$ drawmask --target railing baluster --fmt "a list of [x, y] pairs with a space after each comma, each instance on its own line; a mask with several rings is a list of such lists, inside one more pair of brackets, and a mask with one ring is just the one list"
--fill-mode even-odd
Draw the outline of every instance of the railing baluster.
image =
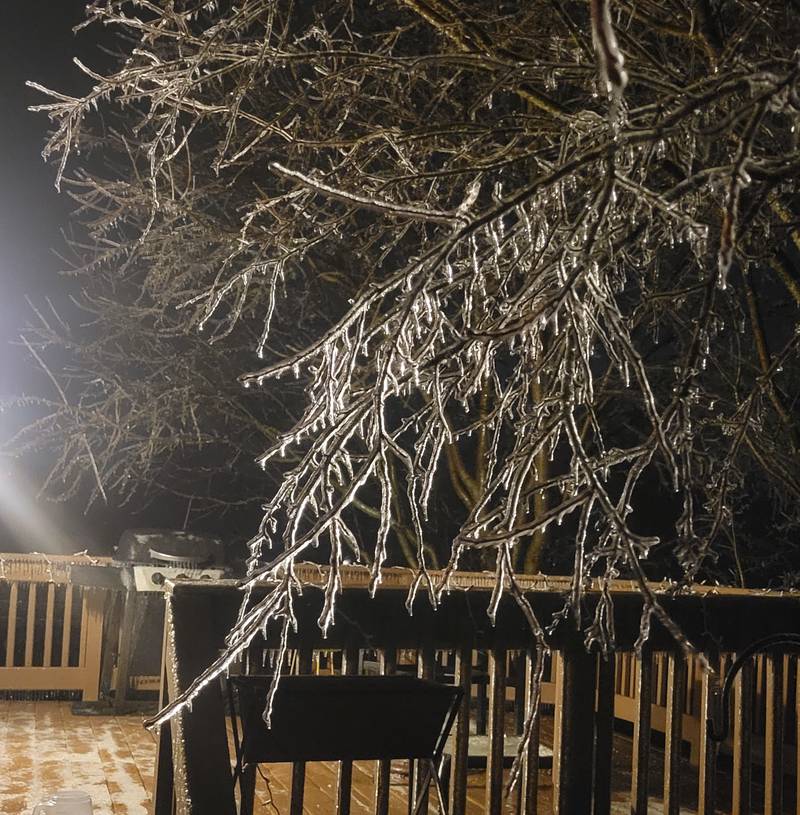
[[631, 808], [634, 815], [647, 815], [652, 703], [653, 679], [653, 654], [645, 644], [637, 661], [638, 665], [636, 685], [634, 729], [632, 753], [631, 792]]
[[782, 695], [784, 667], [783, 662], [783, 654], [773, 652], [767, 655], [766, 664], [766, 706], [765, 741], [765, 790], [764, 815], [782, 815], [783, 772], [783, 714]]
[[[81, 608], [79, 638], [79, 648], [78, 665], [82, 667], [85, 663], [85, 658], [87, 646], [88, 620], [88, 594], [92, 590], [86, 587], [82, 587], [81, 594]], [[118, 697], [114, 696], [117, 699], [127, 696], [129, 677], [124, 676], [125, 686], [123, 693]], [[127, 657], [124, 661], [120, 658], [119, 663], [124, 664], [129, 664]], [[123, 637], [125, 633], [127, 629], [123, 629]]]
[[629, 669], [628, 674], [628, 679], [626, 695], [630, 698], [634, 699], [636, 696], [636, 690], [638, 679], [639, 662], [635, 654], [628, 652], [627, 657]]
[[484, 663], [484, 654], [480, 651], [475, 651], [475, 666], [477, 673], [475, 686], [476, 694], [476, 734], [481, 735], [486, 735], [487, 731], [488, 703], [487, 698], [487, 693], [488, 679]]
[[[258, 768], [256, 763], [250, 762], [242, 767], [238, 782], [239, 790], [239, 804], [238, 815], [254, 815]], [[252, 641], [242, 655], [241, 660], [241, 668], [246, 675], [259, 673], [265, 662], [266, 649], [264, 639], [260, 636]], [[133, 625], [131, 619], [133, 608], [131, 601], [132, 596], [131, 592], [127, 591], [123, 595], [121, 613], [121, 627], [129, 626], [129, 633], [123, 633], [122, 641], [118, 653], [118, 662], [122, 660], [123, 650], [128, 651], [132, 641]], [[126, 679], [122, 677], [122, 683], [118, 672], [116, 685], [125, 698], [126, 693]], [[231, 716], [235, 716], [235, 710], [231, 710]], [[240, 720], [244, 729], [244, 720]], [[242, 741], [241, 748], [245, 749]]]
[[686, 693], [686, 669], [684, 657], [679, 652], [670, 652], [667, 657], [665, 744], [664, 777], [664, 815], [678, 815], [680, 804], [680, 776], [682, 724]]
[[514, 736], [521, 736], [525, 725], [525, 651], [516, 651], [516, 653], [509, 655], [509, 678], [513, 681], [514, 695]]
[[[353, 766], [350, 760], [339, 761], [337, 792], [337, 815], [349, 815], [351, 804], [352, 774]], [[342, 675], [354, 675], [358, 672], [359, 649], [351, 646], [345, 649], [342, 654]]]
[[489, 707], [488, 728], [489, 742], [487, 757], [485, 811], [487, 815], [499, 815], [502, 809], [503, 793], [503, 775], [506, 679], [506, 649], [495, 646], [489, 653], [488, 665], [489, 679]]
[[[526, 753], [521, 784], [521, 812], [525, 815], [536, 815], [538, 808], [538, 782], [540, 738], [540, 713], [534, 720]], [[538, 655], [536, 649], [529, 649], [524, 656], [525, 692], [525, 704], [526, 718], [532, 714], [533, 696], [535, 677], [538, 667]]]
[[666, 707], [665, 682], [664, 664], [666, 655], [662, 652], [659, 652], [654, 655], [655, 671], [655, 680], [654, 691], [652, 697], [653, 705]]
[[473, 650], [470, 642], [461, 646], [456, 653], [455, 682], [463, 690], [457, 721], [455, 727], [455, 747], [453, 751], [451, 809], [453, 815], [463, 815], [466, 811], [468, 763], [468, 757], [470, 726], [470, 708]]
[[[419, 815], [425, 815], [428, 810], [428, 794], [427, 783], [423, 789], [424, 778], [427, 774], [427, 767], [425, 762], [421, 760], [409, 761], [409, 811], [411, 811], [416, 800], [420, 798], [420, 805], [418, 811]], [[417, 677], [424, 679], [431, 680], [435, 678], [436, 664], [436, 653], [434, 648], [431, 644], [426, 644], [417, 650]]]
[[752, 748], [753, 710], [755, 702], [753, 688], [753, 664], [749, 659], [742, 667], [735, 684], [735, 711], [733, 719], [733, 812], [749, 813], [751, 808]]
[[598, 674], [597, 701], [595, 717], [595, 734], [596, 742], [594, 784], [594, 815], [609, 815], [611, 808], [611, 783], [613, 748], [613, 734], [615, 682], [617, 659], [612, 651], [605, 657], [601, 655], [598, 659]]
[[[764, 686], [764, 670], [765, 660], [763, 654], [758, 654], [755, 658], [755, 671], [756, 681], [755, 694], [757, 699], [763, 702], [765, 697]], [[755, 723], [754, 732], [763, 735], [765, 731], [765, 713], [763, 704], [759, 704], [754, 711], [755, 717]]]
[[5, 665], [8, 667], [14, 667], [14, 653], [16, 641], [16, 628], [18, 593], [18, 583], [12, 582], [10, 587], [7, 628]]
[[418, 650], [417, 655], [417, 674], [419, 678], [430, 680], [435, 680], [436, 662], [436, 653], [433, 645], [426, 645]]
[[[375, 815], [389, 815], [391, 760], [382, 760], [377, 763], [375, 783]], [[385, 676], [396, 674], [397, 656], [396, 648], [388, 648], [381, 651], [379, 655], [379, 665], [380, 673]]]
[[794, 678], [792, 654], [787, 653], [783, 653], [783, 665], [784, 673], [783, 692], [784, 726], [786, 723], [786, 713], [792, 708], [788, 707], [791, 703], [790, 699], [792, 692], [792, 682]]
[[62, 625], [61, 664], [62, 667], [67, 667], [69, 663], [70, 642], [72, 619], [73, 594], [74, 588], [71, 584], [66, 586], [65, 591], [64, 616]]
[[[166, 721], [159, 727], [156, 742], [155, 764], [153, 774], [153, 784], [150, 811], [151, 815], [174, 815], [174, 775], [171, 726], [170, 722]], [[163, 709], [169, 702], [168, 683], [168, 675], [169, 659], [173, 655], [169, 641], [169, 625], [165, 622], [162, 640], [161, 663], [161, 678], [158, 703], [159, 709]], [[168, 607], [165, 611], [165, 616], [169, 614]]]
[[564, 693], [564, 668], [563, 655], [561, 651], [553, 651], [551, 659], [551, 670], [554, 686], [554, 720], [552, 770], [553, 794], [553, 810], [557, 811], [559, 794], [561, 755], [561, 737], [563, 729], [563, 708], [562, 701]]
[[27, 609], [25, 633], [24, 654], [24, 667], [31, 667], [33, 663], [33, 653], [35, 630], [35, 622], [37, 591], [37, 584], [32, 582], [28, 586]]
[[686, 691], [685, 712], [689, 717], [695, 718], [696, 691], [695, 684], [695, 668], [696, 660], [694, 656], [691, 656], [686, 659]]
[[618, 694], [622, 696], [629, 696], [628, 681], [628, 677], [630, 661], [630, 653], [621, 653], [619, 656], [618, 686], [619, 684]]
[[[703, 671], [701, 679], [700, 732], [698, 795], [698, 815], [714, 815], [716, 798], [716, 769], [718, 749], [718, 743], [709, 738], [706, 724], [712, 704], [717, 692], [718, 682], [718, 674], [713, 674]], [[716, 671], [718, 664], [718, 658], [713, 663]]]
[[80, 665], [83, 674], [82, 697], [84, 701], [96, 701], [98, 697], [101, 666], [103, 618], [106, 592], [102, 589], [92, 588], [84, 589], [85, 628], [82, 632], [82, 640], [84, 644]]
[[[304, 799], [306, 768], [306, 761], [294, 761], [292, 767], [290, 809], [290, 815], [302, 815]], [[313, 649], [308, 646], [304, 646], [299, 649], [297, 656], [297, 674], [312, 674], [313, 660]]]
[[43, 667], [51, 667], [52, 659], [53, 633], [54, 602], [55, 600], [55, 584], [49, 583], [47, 587], [44, 640], [43, 653]]
[[800, 658], [794, 657], [795, 673], [795, 701], [794, 705], [795, 715], [795, 754], [796, 758], [795, 775], [796, 788], [795, 793], [796, 808], [800, 808]]
[[559, 815], [568, 815], [591, 812], [593, 747], [594, 739], [594, 715], [596, 668], [596, 656], [586, 652], [582, 639], [577, 638], [562, 651], [563, 663], [562, 692], [556, 700], [557, 708], [561, 706], [557, 794], [554, 788], [554, 810]]

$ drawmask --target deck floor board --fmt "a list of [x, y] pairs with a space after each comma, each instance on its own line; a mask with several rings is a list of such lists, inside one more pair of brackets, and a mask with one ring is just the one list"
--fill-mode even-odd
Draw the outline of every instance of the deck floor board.
[[[91, 794], [95, 815], [149, 815], [149, 803], [155, 760], [155, 738], [143, 728], [141, 716], [74, 716], [69, 702], [45, 701], [25, 702], [0, 700], [0, 812], [4, 815], [28, 815], [34, 804], [57, 789], [81, 789]], [[282, 815], [288, 811], [291, 782], [291, 764], [262, 766], [256, 789], [256, 815]], [[307, 765], [304, 811], [313, 815], [327, 815], [335, 810], [338, 768], [337, 762], [312, 762]], [[351, 812], [355, 815], [365, 815], [373, 811], [375, 763], [355, 762], [353, 772]], [[404, 815], [407, 811], [407, 781], [403, 771], [404, 762], [394, 762], [390, 792], [390, 815]], [[481, 815], [483, 811], [483, 773], [471, 773], [468, 782], [468, 815]]]
[[[56, 789], [82, 789], [92, 796], [95, 815], [149, 815], [156, 743], [154, 736], [142, 727], [142, 716], [74, 716], [69, 702], [44, 701], [26, 702], [0, 700], [0, 815], [28, 815], [34, 804]], [[257, 780], [255, 815], [284, 815], [288, 813], [292, 771], [289, 763], [263, 766]], [[304, 811], [312, 815], [328, 815], [336, 810], [337, 762], [312, 762], [307, 765]], [[374, 762], [355, 762], [353, 773], [352, 814], [365, 815], [374, 811]], [[403, 761], [393, 762], [390, 815], [407, 815], [407, 780]], [[483, 815], [485, 774], [479, 771], [468, 774], [467, 815]], [[627, 797], [629, 774], [615, 770], [613, 812], [630, 812]], [[539, 812], [550, 812], [552, 805], [552, 778], [546, 769], [539, 776]], [[630, 740], [615, 735], [615, 765], [630, 767]], [[549, 742], [552, 735], [552, 718], [544, 717], [542, 722], [543, 740]], [[516, 797], [512, 795], [504, 801], [504, 813], [516, 812]], [[647, 808], [651, 814], [663, 811], [658, 800]], [[696, 782], [691, 770], [686, 778], [691, 786]], [[654, 749], [654, 764], [661, 763]], [[428, 812], [438, 811], [433, 802]]]
[[[155, 738], [143, 728], [141, 716], [73, 716], [70, 702], [44, 701], [25, 702], [0, 700], [0, 812], [4, 815], [28, 815], [34, 804], [57, 789], [83, 789], [92, 796], [95, 815], [148, 815], [155, 756]], [[288, 811], [291, 764], [263, 766], [256, 788], [256, 814], [261, 815], [282, 815]], [[312, 762], [307, 765], [305, 811], [314, 815], [326, 815], [335, 810], [338, 767], [336, 762]], [[356, 762], [353, 773], [351, 813], [362, 815], [374, 811], [374, 762]], [[395, 762], [390, 794], [390, 815], [404, 815], [407, 811], [407, 783], [402, 771], [403, 762]], [[478, 773], [470, 776], [468, 806], [469, 815], [483, 813], [483, 775]]]
[[40, 784], [31, 790], [30, 797], [33, 804], [55, 789], [82, 789], [91, 796], [96, 815], [114, 815], [113, 805], [101, 757], [89, 717], [72, 715], [69, 703], [46, 703], [39, 703], [41, 708], [56, 704], [60, 712], [60, 734], [64, 743], [65, 759], [60, 777], [47, 778], [47, 784]]

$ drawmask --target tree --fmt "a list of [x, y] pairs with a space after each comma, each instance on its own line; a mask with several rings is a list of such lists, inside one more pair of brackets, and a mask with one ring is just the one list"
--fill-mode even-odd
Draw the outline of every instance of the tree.
[[[215, 261], [208, 229], [225, 226], [207, 217], [202, 225], [174, 217], [152, 229], [129, 264], [118, 247], [100, 246], [98, 231], [88, 237], [92, 244], [71, 242], [74, 269], [83, 289], [69, 309], [48, 304], [35, 310], [35, 322], [24, 341], [43, 368], [51, 375], [53, 395], [35, 399], [41, 418], [24, 427], [12, 444], [18, 453], [51, 457], [45, 489], [56, 500], [86, 499], [89, 505], [100, 498], [138, 507], [171, 500], [179, 510], [207, 522], [217, 516], [255, 523], [266, 474], [254, 472], [252, 460], [271, 441], [299, 403], [301, 390], [290, 386], [266, 400], [243, 390], [236, 380], [236, 371], [251, 363], [254, 320], [243, 315], [233, 333], [210, 343], [207, 336], [225, 332], [214, 320], [203, 333], [197, 332], [177, 305], [197, 293], [192, 275]], [[126, 228], [133, 226], [146, 190], [134, 190], [132, 183], [103, 179], [104, 189], [118, 191], [124, 198]], [[292, 340], [301, 342], [310, 320], [319, 319], [312, 306], [320, 291], [309, 291], [293, 313]], [[80, 203], [83, 213], [98, 213], [88, 184], [72, 180], [69, 191]], [[185, 273], [173, 275], [178, 256]], [[202, 195], [219, 194], [212, 185]], [[184, 201], [186, 208], [204, 203]]]
[[[684, 581], [703, 574], [714, 554], [728, 552], [756, 481], [788, 529], [796, 530], [799, 486], [794, 410], [798, 343], [794, 197], [798, 172], [798, 22], [792, 4], [697, 0], [650, 2], [451, 2], [445, 0], [304, 4], [248, 0], [238, 3], [92, 3], [90, 19], [121, 29], [125, 54], [116, 72], [101, 77], [83, 99], [58, 96], [43, 106], [57, 126], [45, 152], [61, 160], [60, 178], [76, 147], [105, 150], [110, 138], [118, 168], [112, 182], [82, 175], [80, 202], [103, 217], [91, 225], [101, 262], [125, 278], [139, 268], [185, 305], [190, 321], [251, 340], [264, 363], [241, 376], [242, 385], [267, 395], [297, 379], [305, 390], [305, 409], [259, 458], [263, 466], [290, 456], [252, 544], [248, 588], [269, 579], [277, 587], [241, 620], [216, 671], [270, 619], [292, 624], [293, 564], [318, 546], [330, 555], [331, 572], [322, 626], [330, 625], [347, 547], [366, 552], [377, 586], [394, 519], [405, 513], [415, 533], [417, 580], [435, 603], [451, 572], [475, 557], [494, 559], [498, 593], [508, 591], [530, 612], [513, 576], [543, 530], [570, 523], [574, 581], [565, 611], [578, 617], [585, 581], [631, 574], [644, 594], [643, 638], [654, 614], [688, 648], [647, 585], [647, 557], [671, 558]], [[299, 290], [331, 268], [354, 283], [346, 301], [327, 304], [330, 321], [298, 349], [283, 335], [269, 346], [275, 319], [290, 320]], [[427, 533], [448, 466], [466, 509], [453, 531], [443, 575], [431, 575]], [[610, 647], [608, 596], [587, 625], [587, 643]], [[361, 509], [379, 506], [371, 526]], [[530, 614], [531, 627], [542, 643], [541, 624]], [[768, 309], [787, 316], [764, 323]]]

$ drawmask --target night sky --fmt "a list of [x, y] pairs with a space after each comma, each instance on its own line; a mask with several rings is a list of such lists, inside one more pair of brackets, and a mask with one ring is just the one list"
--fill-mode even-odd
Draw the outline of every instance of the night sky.
[[77, 50], [85, 57], [87, 34], [77, 38], [70, 29], [81, 19], [83, 3], [78, 0], [33, 0], [29, 2], [12, 4], [4, 13], [7, 23], [4, 47], [0, 51], [0, 98], [2, 102], [2, 116], [0, 160], [0, 273], [3, 277], [0, 328], [3, 346], [0, 385], [3, 395], [18, 392], [20, 384], [28, 384], [30, 377], [19, 351], [8, 347], [9, 342], [15, 340], [27, 316], [26, 295], [36, 297], [65, 287], [58, 279], [59, 262], [52, 252], [60, 244], [60, 230], [66, 222], [70, 204], [65, 196], [59, 196], [53, 186], [53, 168], [46, 165], [40, 155], [48, 122], [45, 115], [27, 112], [28, 105], [44, 100], [37, 92], [25, 86], [26, 80], [34, 80], [44, 85], [74, 92], [85, 84], [71, 60]]
[[[28, 112], [27, 106], [47, 100], [24, 84], [29, 79], [62, 92], [79, 94], [89, 83], [72, 62], [74, 55], [90, 66], [99, 67], [106, 61], [97, 44], [102, 32], [92, 27], [75, 35], [71, 29], [83, 19], [83, 0], [27, 0], [4, 7], [4, 40], [0, 55], [0, 262], [0, 396], [4, 400], [16, 395], [47, 392], [47, 384], [18, 343], [19, 334], [32, 316], [26, 297], [38, 303], [47, 295], [57, 305], [65, 302], [73, 283], [58, 274], [64, 265], [54, 253], [63, 246], [61, 232], [68, 227], [70, 200], [54, 190], [54, 168], [44, 163], [41, 153], [48, 124], [47, 115]], [[107, 550], [128, 520], [102, 508], [84, 518], [81, 506], [65, 507], [35, 500], [45, 462], [11, 463], [4, 458], [0, 462], [0, 551], [17, 549], [43, 551]], [[0, 440], [5, 440], [19, 422], [18, 412], [0, 413]]]

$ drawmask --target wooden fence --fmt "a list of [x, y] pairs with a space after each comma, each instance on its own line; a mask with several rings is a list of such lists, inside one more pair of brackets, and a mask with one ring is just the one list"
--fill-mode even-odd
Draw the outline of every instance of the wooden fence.
[[[670, 586], [654, 586], [665, 608], [718, 669], [718, 674], [700, 672], [676, 649], [669, 634], [654, 622], [642, 662], [631, 654], [638, 632], [642, 599], [631, 585], [620, 581], [613, 588], [618, 652], [608, 660], [586, 652], [580, 636], [565, 624], [552, 635], [550, 644], [557, 656], [549, 688], [555, 712], [552, 751], [553, 811], [562, 815], [606, 815], [612, 811], [613, 726], [616, 708], [633, 700], [627, 716], [633, 723], [628, 812], [645, 815], [650, 797], [662, 799], [664, 813], [678, 814], [686, 765], [679, 760], [687, 716], [696, 722], [698, 772], [690, 806], [701, 815], [713, 815], [721, 791], [732, 800], [731, 812], [751, 812], [759, 752], [764, 782], [757, 807], [767, 815], [778, 815], [798, 800], [798, 658], [774, 649], [758, 661], [751, 661], [735, 684], [731, 773], [718, 774], [718, 751], [704, 724], [717, 697], [717, 682], [726, 660], [763, 636], [780, 632], [800, 634], [800, 598], [796, 595], [696, 587], [687, 594], [670, 595]], [[505, 741], [508, 736], [509, 657], [520, 666], [522, 696], [529, 694], [536, 663], [529, 632], [517, 605], [507, 597], [501, 603], [495, 627], [486, 619], [491, 575], [459, 575], [456, 585], [470, 590], [451, 592], [435, 612], [420, 597], [410, 618], [404, 606], [407, 572], [394, 571], [373, 600], [362, 588], [367, 575], [355, 568], [346, 572], [338, 623], [324, 640], [316, 624], [322, 605], [322, 592], [313, 590], [326, 580], [316, 567], [300, 571], [308, 586], [296, 603], [300, 633], [289, 641], [299, 670], [308, 674], [319, 652], [337, 650], [344, 655], [338, 669], [353, 674], [371, 660], [384, 673], [395, 672], [402, 653], [414, 653], [418, 675], [432, 677], [443, 662], [453, 666], [453, 680], [466, 690], [455, 728], [450, 794], [451, 812], [466, 812], [467, 768], [474, 712], [475, 652], [489, 654], [485, 668], [488, 705], [485, 813], [496, 815], [503, 810]], [[236, 810], [220, 689], [212, 683], [177, 720], [161, 729], [154, 796], [154, 815], [177, 811], [178, 815], [228, 815]], [[241, 600], [234, 585], [179, 584], [173, 587], [168, 606], [172, 636], [165, 638], [168, 695], [174, 699], [217, 654]], [[540, 733], [535, 730], [525, 760], [515, 809], [528, 815], [537, 812]], [[547, 619], [563, 605], [564, 582], [532, 578], [522, 581], [526, 595], [541, 619]], [[651, 749], [656, 710], [663, 710], [663, 787], [654, 790], [649, 782], [650, 768], [662, 758]], [[376, 765], [374, 812], [388, 813], [389, 762]], [[340, 764], [336, 813], [349, 812], [351, 772], [346, 761]], [[291, 802], [292, 815], [302, 813], [305, 766], [299, 762], [294, 768]], [[269, 637], [259, 646], [268, 653], [277, 644]], [[599, 596], [589, 591], [587, 611]], [[760, 689], [762, 711], [754, 701]], [[752, 723], [761, 718], [761, 733]]]
[[25, 692], [51, 692], [78, 691], [86, 702], [98, 699], [104, 614], [107, 589], [74, 585], [71, 579], [73, 567], [105, 563], [108, 559], [79, 556], [57, 556], [0, 554], [0, 691]]

